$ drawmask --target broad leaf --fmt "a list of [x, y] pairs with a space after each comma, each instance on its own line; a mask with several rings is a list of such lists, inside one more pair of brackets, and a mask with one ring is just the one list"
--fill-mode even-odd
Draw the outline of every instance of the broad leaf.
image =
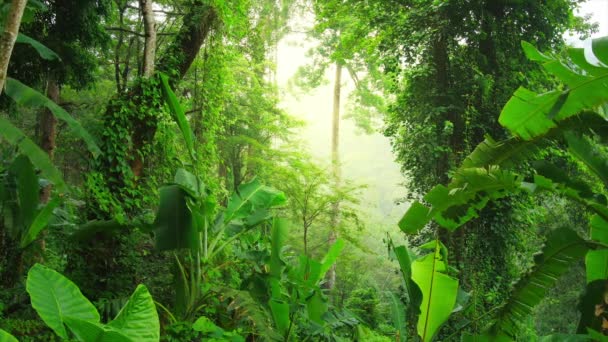
[[196, 160], [196, 155], [194, 147], [194, 136], [184, 112], [175, 94], [170, 87], [167, 75], [161, 73], [160, 75], [162, 92], [166, 103], [174, 120], [177, 124], [182, 134], [188, 151], [192, 159], [193, 164]]
[[423, 228], [430, 220], [429, 213], [430, 209], [421, 203], [417, 201], [412, 203], [398, 224], [401, 230], [405, 233], [410, 234], [414, 234]]
[[262, 208], [269, 208], [284, 204], [286, 201], [285, 195], [281, 192], [275, 189], [263, 185], [256, 179], [255, 179], [248, 183], [241, 184], [236, 192], [230, 197], [224, 216], [224, 222], [227, 223], [235, 219], [244, 219], [257, 209]]
[[406, 307], [397, 296], [393, 293], [389, 291], [390, 302], [390, 306], [391, 318], [393, 325], [397, 331], [396, 335], [398, 337], [397, 341], [407, 341], [407, 330]]
[[128, 301], [118, 314], [116, 318], [107, 325], [135, 341], [148, 342], [157, 342], [160, 338], [160, 327], [159, 320], [155, 305], [152, 297], [144, 285], [138, 285], [136, 289]]
[[608, 68], [596, 69], [593, 75], [571, 68], [557, 59], [545, 55], [540, 56], [540, 52], [530, 52], [530, 45], [523, 44], [529, 56], [533, 55], [533, 59], [543, 61], [543, 66], [547, 71], [555, 76], [569, 87], [563, 91], [556, 90], [541, 94], [537, 94], [522, 87], [518, 89], [502, 110], [499, 119], [499, 123], [508, 129], [516, 136], [526, 140], [531, 140], [546, 133], [551, 129], [556, 127], [556, 123], [575, 115], [585, 109], [592, 109], [608, 101]]
[[421, 337], [423, 342], [431, 341], [441, 326], [449, 317], [455, 305], [458, 292], [458, 280], [447, 275], [447, 265], [445, 260], [443, 260], [439, 243], [435, 243], [434, 251], [417, 260], [412, 263], [412, 278], [422, 292], [422, 302], [420, 308], [420, 314], [417, 325], [417, 332]]
[[53, 51], [47, 47], [36, 40], [20, 32], [19, 32], [17, 36], [16, 43], [22, 43], [27, 44], [33, 47], [43, 59], [48, 60], [57, 60], [61, 61], [61, 58]]
[[411, 265], [413, 261], [411, 257], [409, 252], [405, 246], [397, 246], [394, 250], [395, 255], [399, 263], [409, 301], [408, 309], [413, 311], [414, 316], [417, 317], [420, 313], [420, 306], [422, 302], [422, 293], [420, 289], [417, 284], [413, 281], [412, 276], [412, 272]]
[[323, 324], [323, 317], [328, 310], [327, 300], [324, 299], [320, 289], [316, 289], [311, 297], [306, 300], [306, 306], [309, 319], [314, 322], [318, 324]]
[[200, 236], [197, 229], [193, 223], [193, 217], [187, 203], [189, 196], [187, 192], [179, 185], [169, 185], [160, 188], [160, 202], [156, 218], [154, 222], [155, 232], [155, 245], [157, 249], [161, 251], [188, 248], [195, 250], [198, 248]]
[[139, 340], [137, 339], [131, 339], [119, 332], [95, 322], [93, 322], [77, 318], [69, 317], [64, 317], [65, 324], [67, 325], [70, 330], [79, 341], [86, 342], [134, 342]]
[[11, 78], [7, 78], [6, 85], [6, 94], [19, 104], [27, 106], [38, 107], [43, 106], [50, 110], [56, 118], [65, 122], [75, 135], [84, 140], [89, 150], [95, 158], [101, 154], [101, 152], [95, 140], [81, 124], [62, 108], [54, 102], [42, 94], [20, 82]]
[[568, 149], [571, 154], [585, 164], [593, 174], [594, 174], [604, 183], [604, 187], [608, 187], [608, 159], [605, 153], [597, 146], [591, 143], [586, 139], [571, 132], [566, 132], [565, 135], [568, 145]]
[[[588, 252], [585, 258], [587, 283], [590, 283], [596, 280], [604, 280], [608, 279], [608, 249], [602, 249], [598, 250], [593, 250]], [[591, 225], [591, 239], [602, 243], [608, 246], [608, 223], [600, 215], [594, 215], [591, 220], [590, 227]]]
[[19, 155], [13, 162], [10, 167], [10, 171], [16, 179], [17, 196], [19, 207], [19, 222], [25, 227], [29, 227], [32, 223], [36, 214], [39, 201], [39, 180], [36, 175], [34, 167], [28, 158], [23, 155]]
[[54, 209], [58, 206], [60, 201], [59, 198], [55, 197], [46, 204], [35, 217], [33, 221], [29, 227], [25, 232], [21, 239], [20, 246], [21, 248], [25, 248], [32, 242], [36, 239], [40, 232], [47, 227], [49, 221], [53, 214]]
[[0, 329], [0, 342], [18, 342], [18, 340], [13, 336], [9, 333], [4, 330]]
[[558, 278], [569, 270], [572, 264], [583, 257], [588, 250], [587, 243], [571, 230], [566, 228], [561, 228], [553, 231], [549, 235], [542, 253], [536, 257], [534, 266], [530, 273], [518, 281], [512, 294], [507, 303], [502, 309], [492, 331], [497, 332], [503, 332], [511, 336], [516, 336], [520, 324], [526, 321], [533, 308], [544, 298], [548, 290], [554, 286]]
[[29, 271], [26, 283], [26, 289], [30, 296], [32, 306], [45, 323], [58, 335], [64, 339], [68, 338], [63, 322], [64, 317], [69, 317], [91, 322], [99, 322], [100, 317], [94, 306], [84, 297], [76, 285], [62, 275], [51, 269], [39, 264], [35, 264]]
[[61, 172], [54, 166], [47, 153], [44, 151], [30, 139], [18, 128], [4, 118], [0, 117], [0, 137], [12, 145], [16, 145], [20, 153], [28, 157], [34, 166], [39, 169], [44, 177], [54, 183], [56, 189], [61, 192], [67, 192], [68, 188], [63, 179]]

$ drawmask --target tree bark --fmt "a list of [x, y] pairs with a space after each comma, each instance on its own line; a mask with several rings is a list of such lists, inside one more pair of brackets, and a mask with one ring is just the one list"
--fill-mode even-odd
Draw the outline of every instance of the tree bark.
[[[56, 146], [56, 135], [57, 119], [50, 110], [44, 109], [40, 115], [40, 144], [42, 149], [48, 154], [51, 161], [54, 159], [54, 153]], [[49, 99], [56, 103], [59, 101], [60, 88], [54, 76], [50, 76], [48, 80], [46, 94]], [[40, 203], [45, 204], [49, 202], [52, 187], [50, 184], [41, 189]]]
[[139, 2], [142, 13], [145, 35], [144, 57], [143, 66], [143, 77], [150, 77], [154, 72], [154, 68], [156, 45], [156, 34], [155, 21], [153, 9], [153, 4], [151, 0], [139, 0]]
[[[335, 75], [333, 101], [332, 126], [332, 172], [336, 189], [340, 186], [341, 180], [341, 176], [339, 152], [340, 120], [341, 81], [342, 71], [342, 66], [338, 61], [335, 65]], [[336, 242], [338, 235], [337, 229], [340, 223], [340, 202], [337, 201], [332, 204], [331, 219], [331, 230], [328, 237], [328, 245], [331, 246]], [[334, 263], [329, 270], [326, 277], [326, 288], [331, 290], [335, 287], [336, 279], [336, 266]]]
[[27, 2], [27, 0], [12, 0], [10, 10], [7, 19], [3, 34], [0, 38], [0, 94], [2, 93], [7, 76], [8, 67], [13, 48], [18, 34], [22, 16]]

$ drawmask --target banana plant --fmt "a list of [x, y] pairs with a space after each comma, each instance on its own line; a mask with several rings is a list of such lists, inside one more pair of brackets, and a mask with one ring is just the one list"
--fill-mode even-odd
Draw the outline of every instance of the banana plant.
[[[560, 276], [577, 260], [585, 258], [588, 286], [608, 281], [608, 208], [605, 194], [608, 184], [608, 155], [605, 151], [605, 143], [608, 139], [607, 103], [608, 99], [608, 37], [592, 40], [591, 51], [573, 48], [568, 49], [566, 59], [538, 51], [530, 43], [522, 42], [522, 47], [529, 59], [540, 63], [546, 71], [566, 85], [561, 89], [539, 94], [522, 87], [518, 89], [502, 110], [499, 121], [514, 136], [502, 141], [496, 141], [489, 137], [477, 146], [454, 173], [449, 184], [435, 186], [419, 201], [413, 203], [398, 224], [404, 233], [415, 234], [432, 220], [443, 228], [453, 231], [477, 216], [479, 211], [490, 202], [525, 191], [533, 195], [547, 192], [567, 198], [583, 205], [594, 215], [591, 221], [590, 239], [583, 239], [570, 229], [559, 229], [550, 234], [530, 273], [521, 278], [515, 286], [511, 297], [497, 314], [497, 322], [491, 326], [483, 336], [467, 336], [462, 339], [479, 341], [494, 340], [510, 340], [516, 337], [518, 327]], [[594, 191], [597, 187], [587, 181], [573, 178], [558, 167], [542, 160], [534, 161], [538, 151], [555, 141], [563, 142], [567, 146], [569, 154], [580, 162], [603, 186], [601, 192]], [[583, 313], [576, 338], [589, 339], [597, 327], [591, 322], [593, 305], [581, 306]], [[511, 170], [512, 166], [524, 160], [532, 162], [536, 174], [527, 178]], [[445, 310], [432, 310], [427, 312], [428, 318], [445, 318]], [[597, 60], [591, 61], [585, 58], [585, 54], [594, 54]], [[409, 269], [402, 267], [405, 276], [411, 274]], [[428, 335], [421, 335], [426, 342]]]
[[76, 340], [86, 342], [90, 341], [143, 342], [157, 342], [160, 338], [160, 323], [154, 302], [145, 285], [139, 285], [126, 303], [113, 320], [106, 324], [100, 323], [100, 316], [95, 307], [80, 291], [76, 285], [59, 273], [49, 268], [36, 263], [27, 274], [26, 289], [31, 299], [32, 306], [41, 318], [57, 335], [63, 339], [75, 338]]
[[290, 265], [284, 261], [282, 256], [288, 229], [288, 220], [275, 218], [273, 222], [271, 237], [271, 253], [266, 284], [268, 293], [268, 306], [271, 312], [274, 324], [283, 341], [290, 341], [295, 338], [294, 329], [294, 321], [302, 316], [317, 328], [310, 332], [312, 335], [321, 330], [332, 320], [332, 315], [329, 311], [328, 301], [319, 285], [327, 272], [335, 262], [344, 246], [344, 241], [339, 239], [330, 247], [327, 253], [320, 262], [301, 254], [296, 265]]
[[160, 201], [156, 217], [152, 226], [155, 236], [155, 248], [160, 251], [173, 251], [175, 258], [175, 269], [174, 278], [176, 291], [175, 310], [181, 319], [194, 320], [203, 302], [201, 291], [201, 284], [206, 267], [210, 268], [217, 257], [242, 236], [271, 220], [273, 209], [284, 204], [286, 200], [284, 193], [260, 183], [257, 179], [241, 184], [229, 198], [225, 208], [219, 208], [215, 200], [205, 187], [196, 169], [197, 157], [194, 147], [193, 134], [180, 103], [169, 85], [166, 75], [160, 74], [161, 85], [166, 104], [183, 137], [191, 163], [191, 170], [181, 168], [177, 170], [173, 183], [160, 187]]

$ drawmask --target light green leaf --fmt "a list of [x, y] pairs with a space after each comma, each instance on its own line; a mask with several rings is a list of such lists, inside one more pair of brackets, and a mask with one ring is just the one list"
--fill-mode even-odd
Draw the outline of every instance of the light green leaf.
[[208, 318], [204, 316], [200, 316], [195, 322], [192, 326], [193, 330], [201, 332], [205, 334], [212, 334], [218, 332], [222, 335], [223, 335], [223, 329], [219, 327], [215, 324]]
[[281, 260], [281, 253], [286, 239], [288, 235], [288, 227], [287, 220], [279, 218], [274, 218], [273, 223], [271, 234], [271, 252], [269, 270], [271, 276], [277, 279], [281, 279], [281, 278], [285, 263]]
[[412, 274], [411, 265], [413, 261], [408, 250], [405, 246], [399, 246], [394, 248], [394, 252], [400, 266], [401, 272], [403, 277], [404, 283], [408, 297], [409, 303], [408, 309], [412, 310], [413, 313], [417, 318], [420, 313], [420, 306], [422, 302], [422, 293], [418, 285], [414, 282], [412, 278]]
[[50, 110], [56, 118], [65, 122], [76, 136], [84, 140], [89, 150], [95, 158], [101, 154], [101, 152], [95, 140], [81, 124], [62, 108], [42, 94], [18, 81], [11, 78], [7, 78], [6, 85], [6, 94], [19, 104], [29, 106], [36, 107], [43, 106]]
[[175, 175], [174, 180], [175, 183], [182, 186], [186, 190], [190, 191], [192, 196], [197, 197], [200, 195], [201, 191], [199, 188], [199, 183], [197, 177], [193, 174], [186, 170], [182, 168], [178, 168]]
[[135, 341], [148, 342], [157, 342], [160, 338], [160, 326], [159, 319], [153, 299], [145, 286], [140, 284], [131, 296], [129, 300], [121, 310], [115, 319], [108, 323], [108, 326], [118, 331], [125, 336], [130, 338]]
[[541, 94], [537, 94], [522, 87], [518, 89], [502, 110], [499, 119], [499, 123], [510, 130], [512, 134], [525, 140], [531, 140], [546, 133], [551, 129], [556, 127], [556, 122], [564, 120], [577, 114], [586, 109], [592, 109], [605, 103], [608, 99], [608, 68], [594, 68], [592, 74], [588, 72], [574, 69], [554, 58], [529, 51], [531, 46], [526, 46], [526, 53], [534, 59], [543, 62], [543, 66], [547, 71], [555, 76], [568, 86], [565, 91], [555, 90]]
[[94, 306], [84, 297], [76, 285], [62, 275], [51, 269], [39, 264], [35, 264], [29, 271], [26, 283], [26, 289], [30, 296], [32, 306], [45, 323], [58, 335], [64, 339], [68, 338], [63, 322], [64, 317], [69, 317], [91, 322], [99, 322], [100, 317]]
[[431, 218], [429, 214], [430, 209], [421, 203], [417, 201], [412, 203], [398, 224], [401, 230], [405, 233], [410, 234], [414, 234], [420, 230], [429, 222]]
[[595, 280], [603, 280], [608, 279], [608, 249], [604, 249], [600, 250], [596, 250], [588, 252], [585, 258], [586, 270], [586, 275], [587, 283], [590, 283]]
[[283, 301], [277, 300], [272, 298], [269, 300], [269, 304], [274, 322], [278, 331], [284, 336], [285, 336], [289, 327], [290, 323], [289, 312], [290, 314], [289, 308], [289, 304]]
[[323, 324], [323, 317], [325, 313], [326, 313], [328, 309], [328, 305], [326, 300], [324, 299], [322, 294], [318, 288], [311, 297], [306, 300], [306, 305], [308, 316], [310, 320], [319, 324]]
[[595, 57], [605, 65], [608, 65], [608, 36], [603, 37], [597, 38], [592, 40], [592, 50]]
[[53, 214], [53, 210], [59, 205], [60, 201], [57, 196], [49, 201], [41, 211], [37, 214], [32, 223], [29, 227], [25, 233], [21, 238], [20, 247], [23, 248], [27, 247], [30, 243], [34, 241], [42, 230], [47, 226], [49, 221]]
[[15, 43], [24, 43], [29, 45], [33, 47], [43, 59], [48, 60], [57, 60], [61, 61], [61, 58], [53, 51], [41, 43], [34, 39], [20, 32], [19, 32]]
[[0, 342], [18, 342], [18, 340], [13, 336], [4, 330], [0, 329]]
[[160, 75], [162, 92], [166, 103], [174, 120], [177, 124], [182, 134], [188, 151], [192, 159], [193, 163], [196, 161], [196, 155], [194, 147], [194, 136], [184, 112], [175, 94], [169, 84], [167, 75], [161, 73]]
[[70, 330], [79, 341], [86, 342], [135, 342], [139, 339], [131, 339], [118, 332], [113, 330], [98, 323], [72, 317], [64, 317], [65, 324], [67, 325]]
[[320, 277], [317, 282], [321, 280], [329, 270], [336, 261], [341, 252], [345, 245], [344, 241], [341, 239], [337, 239], [333, 245], [329, 249], [327, 253], [321, 261], [321, 265], [319, 277]]
[[61, 192], [67, 192], [68, 188], [63, 179], [61, 172], [54, 166], [47, 153], [41, 149], [19, 129], [4, 118], [0, 117], [0, 138], [4, 139], [13, 145], [16, 145], [21, 153], [29, 158], [33, 165], [40, 170], [43, 176], [53, 182], [57, 190]]
[[417, 260], [412, 263], [412, 278], [419, 287], [422, 293], [422, 302], [420, 308], [420, 314], [417, 325], [417, 330], [423, 341], [424, 342], [431, 341], [441, 326], [449, 317], [455, 305], [458, 291], [458, 280], [453, 278], [446, 274], [447, 270], [447, 266], [441, 255], [439, 243], [436, 243], [435, 251]]

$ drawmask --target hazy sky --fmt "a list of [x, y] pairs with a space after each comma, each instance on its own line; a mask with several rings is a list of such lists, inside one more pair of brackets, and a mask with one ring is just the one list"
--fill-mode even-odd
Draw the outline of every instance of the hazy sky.
[[[340, 150], [344, 177], [369, 185], [363, 196], [363, 207], [370, 209], [370, 213], [377, 218], [396, 223], [405, 210], [403, 206], [393, 205], [394, 200], [405, 195], [407, 191], [400, 185], [404, 180], [394, 159], [388, 139], [379, 133], [368, 135], [358, 133], [353, 123], [349, 120], [341, 120]], [[328, 84], [320, 87], [308, 95], [302, 95], [295, 97], [285, 90], [289, 79], [293, 76], [297, 69], [307, 63], [306, 52], [313, 44], [306, 41], [305, 34], [295, 33], [287, 36], [280, 43], [278, 49], [278, 81], [283, 90], [282, 106], [294, 116], [307, 122], [307, 126], [301, 130], [301, 137], [317, 160], [328, 166], [331, 152], [331, 124], [334, 68], [327, 71]], [[600, 24], [599, 31], [594, 37], [608, 35], [608, 0], [591, 0], [581, 6], [579, 14], [592, 14], [592, 20]], [[352, 88], [352, 83], [345, 72], [343, 77], [342, 112], [344, 116], [346, 108], [345, 104], [348, 93]], [[567, 42], [581, 47], [583, 43], [578, 37], [566, 35]]]

